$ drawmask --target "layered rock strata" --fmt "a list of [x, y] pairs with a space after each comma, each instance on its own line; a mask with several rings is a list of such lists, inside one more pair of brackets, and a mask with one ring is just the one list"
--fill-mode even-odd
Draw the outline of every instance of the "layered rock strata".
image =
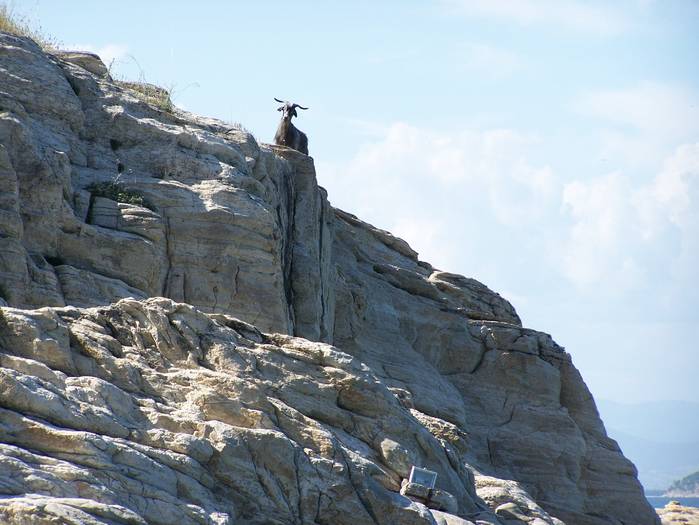
[[[568, 355], [549, 335], [523, 327], [512, 305], [476, 280], [434, 269], [400, 239], [332, 206], [318, 184], [312, 159], [289, 149], [260, 144], [249, 134], [217, 121], [175, 110], [166, 111], [142, 101], [130, 87], [114, 83], [97, 57], [81, 53], [47, 54], [29, 40], [0, 33], [0, 306], [0, 405], [0, 518], [6, 522], [129, 523], [342, 523], [421, 524], [514, 523], [587, 525], [659, 523], [645, 500], [633, 466], [605, 432], [592, 397]], [[398, 494], [413, 463], [438, 472], [437, 488], [455, 497], [444, 513]], [[138, 205], [98, 189], [111, 183], [140, 198]]]

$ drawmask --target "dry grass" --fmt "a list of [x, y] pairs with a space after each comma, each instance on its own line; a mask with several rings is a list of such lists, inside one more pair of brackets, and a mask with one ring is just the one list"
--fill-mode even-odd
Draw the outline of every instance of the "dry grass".
[[242, 125], [241, 123], [230, 120], [224, 120], [223, 122], [231, 128], [231, 130], [239, 131], [252, 135], [252, 132]]
[[171, 98], [171, 90], [170, 90], [145, 82], [117, 81], [119, 85], [130, 90], [137, 98], [163, 111], [172, 112], [174, 108]]
[[172, 101], [173, 88], [164, 88], [151, 83], [147, 81], [145, 73], [139, 63], [133, 55], [127, 55], [128, 59], [132, 62], [139, 71], [138, 78], [135, 80], [126, 79], [123, 75], [117, 75], [113, 73], [114, 61], [108, 67], [109, 72], [116, 84], [128, 90], [137, 98], [162, 111], [170, 113], [174, 111], [175, 107]]
[[59, 42], [54, 38], [46, 34], [40, 25], [34, 24], [26, 18], [14, 12], [12, 8], [4, 2], [0, 4], [0, 31], [23, 37], [29, 37], [42, 47], [45, 50], [55, 50], [59, 48]]
[[[57, 40], [47, 35], [40, 25], [33, 23], [23, 16], [16, 13], [10, 5], [0, 0], [0, 31], [23, 37], [29, 37], [42, 47], [46, 51], [55, 51], [60, 47]], [[165, 112], [173, 112], [174, 108], [171, 97], [172, 89], [165, 89], [147, 82], [142, 71], [139, 80], [135, 81], [116, 80], [116, 83], [129, 90], [139, 99]], [[112, 63], [109, 68], [111, 74]]]

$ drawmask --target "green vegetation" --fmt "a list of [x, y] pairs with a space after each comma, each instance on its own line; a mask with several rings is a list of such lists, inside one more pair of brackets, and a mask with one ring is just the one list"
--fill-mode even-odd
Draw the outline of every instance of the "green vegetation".
[[57, 40], [45, 34], [41, 26], [32, 23], [26, 18], [15, 13], [6, 3], [2, 2], [0, 5], [0, 31], [19, 36], [31, 38], [45, 50], [56, 50], [59, 46]]
[[86, 189], [91, 192], [93, 197], [104, 197], [118, 202], [136, 205], [152, 209], [147, 200], [140, 193], [124, 188], [123, 184], [117, 181], [109, 181], [107, 182], [100, 182], [91, 184]]

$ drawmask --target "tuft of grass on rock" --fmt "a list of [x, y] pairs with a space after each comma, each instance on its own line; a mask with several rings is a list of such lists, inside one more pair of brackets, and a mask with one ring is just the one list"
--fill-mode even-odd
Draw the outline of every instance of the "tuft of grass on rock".
[[4, 32], [18, 36], [31, 38], [46, 51], [56, 51], [59, 47], [59, 42], [54, 38], [46, 34], [40, 26], [32, 23], [25, 17], [17, 14], [5, 2], [0, 2], [0, 32]]
[[224, 120], [224, 123], [229, 126], [231, 130], [240, 131], [245, 133], [252, 134], [252, 132], [251, 132], [240, 123], [238, 122], [228, 120]]
[[248, 129], [240, 123], [230, 120], [222, 120], [230, 129], [227, 130], [226, 133], [229, 133], [233, 131], [238, 131], [246, 134], [250, 136], [256, 143], [260, 143], [259, 142], [256, 136]]
[[117, 202], [136, 205], [152, 209], [147, 200], [138, 192], [126, 189], [120, 182], [114, 181], [101, 182], [93, 183], [86, 188], [90, 191], [93, 197], [103, 197], [113, 200]]
[[165, 112], [172, 112], [174, 108], [171, 98], [171, 90], [170, 90], [145, 82], [116, 81], [119, 85], [130, 90], [137, 98]]

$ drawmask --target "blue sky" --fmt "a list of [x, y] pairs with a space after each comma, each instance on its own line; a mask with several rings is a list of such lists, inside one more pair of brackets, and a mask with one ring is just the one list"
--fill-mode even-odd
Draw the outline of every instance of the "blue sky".
[[296, 122], [308, 134], [320, 184], [327, 188], [332, 203], [401, 236], [437, 267], [477, 278], [512, 301], [527, 326], [548, 332], [570, 352], [595, 396], [618, 401], [676, 400], [699, 401], [695, 380], [699, 367], [699, 108], [699, 3], [690, 1], [474, 0], [356, 2], [72, 1], [26, 0], [9, 3], [67, 46], [99, 52], [118, 78], [144, 79], [173, 89], [175, 103], [190, 111], [241, 123], [261, 141], [271, 141], [279, 118], [273, 97], [293, 100], [310, 107]]

